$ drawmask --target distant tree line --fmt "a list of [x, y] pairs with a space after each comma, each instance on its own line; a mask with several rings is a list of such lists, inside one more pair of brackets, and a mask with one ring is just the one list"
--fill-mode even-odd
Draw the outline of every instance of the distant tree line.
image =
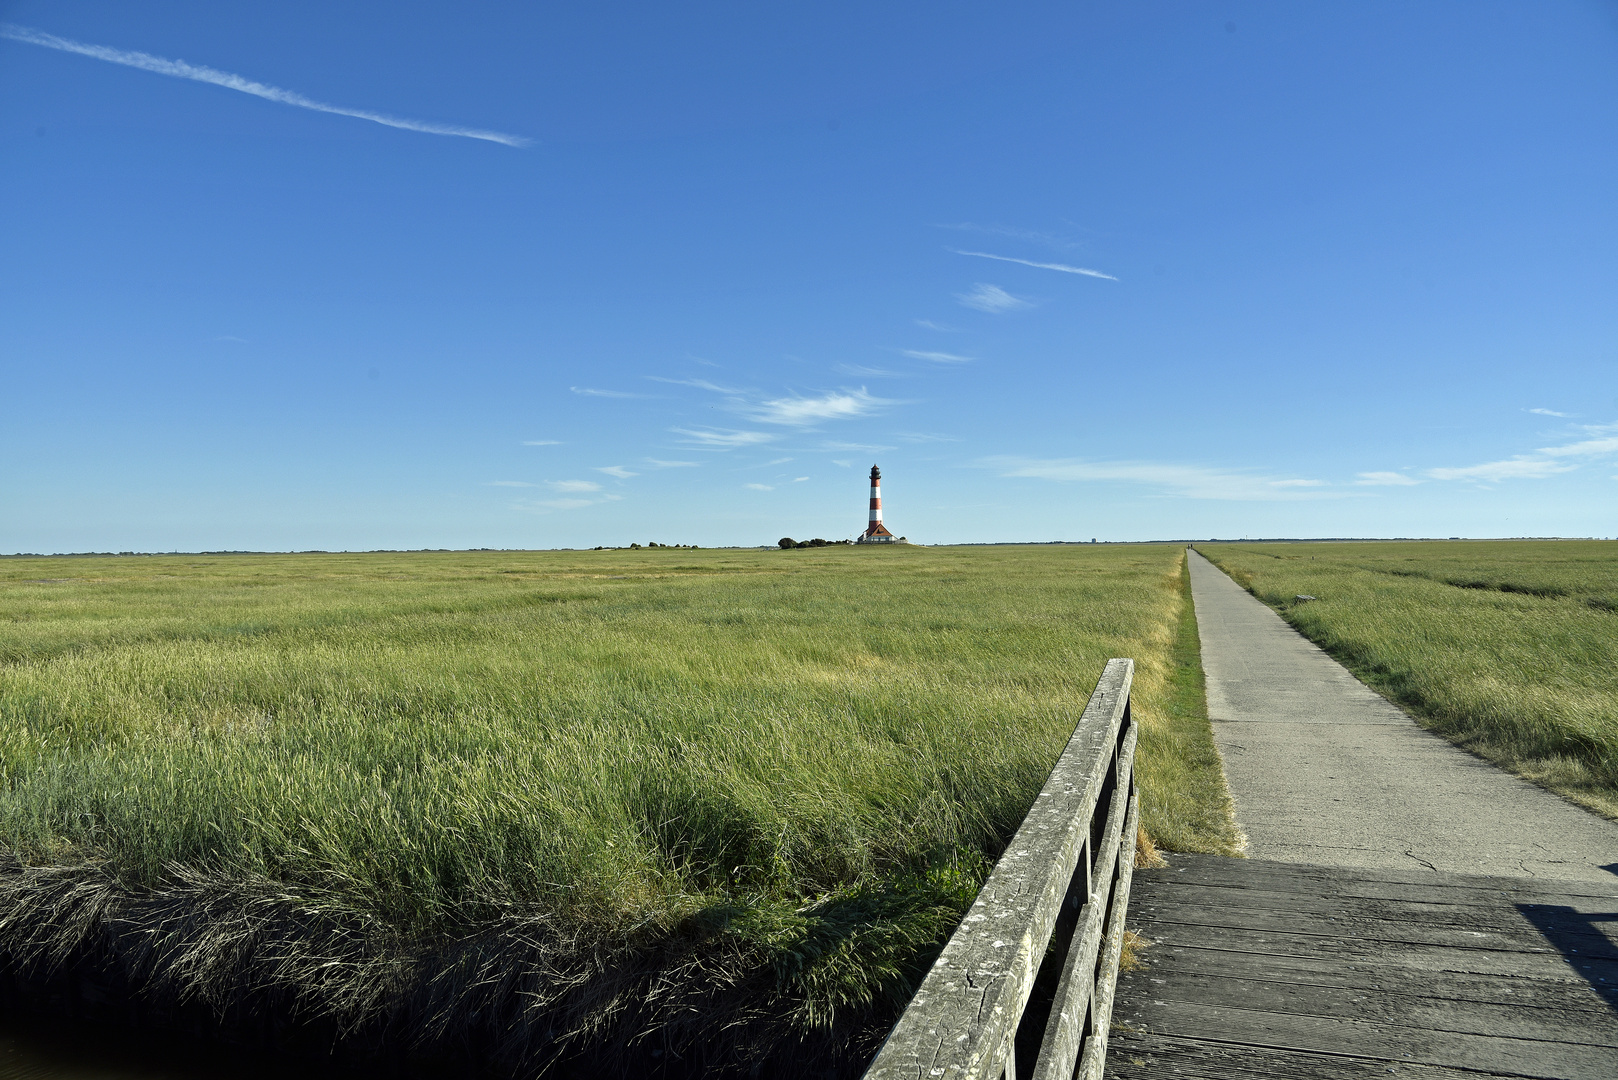
[[[665, 544], [654, 542], [648, 542], [643, 549], [662, 549], [699, 550], [699, 545]], [[629, 545], [628, 550], [642, 550], [644, 546], [637, 542]], [[623, 550], [620, 548], [610, 548], [606, 546], [597, 546], [591, 550]]]
[[811, 540], [797, 541], [789, 537], [783, 537], [777, 542], [781, 549], [805, 548], [844, 545], [848, 545], [853, 542], [849, 540], [832, 541], [816, 538]]

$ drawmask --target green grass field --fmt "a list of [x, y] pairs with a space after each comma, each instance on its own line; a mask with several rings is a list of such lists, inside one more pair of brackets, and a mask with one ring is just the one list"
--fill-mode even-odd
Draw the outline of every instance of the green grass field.
[[63, 953], [109, 911], [140, 929], [139, 977], [227, 1008], [269, 993], [356, 1026], [409, 1002], [448, 1036], [456, 1018], [515, 1008], [500, 1024], [568, 1029], [557, 1046], [633, 1025], [643, 1038], [716, 1013], [758, 1015], [800, 1033], [858, 1016], [892, 1019], [1044, 781], [1109, 656], [1135, 657], [1146, 825], [1164, 847], [1230, 851], [1235, 832], [1208, 727], [1179, 547], [1048, 547], [46, 558], [0, 560], [0, 834], [9, 853], [0, 949]]
[[[1205, 554], [1349, 668], [1456, 743], [1596, 810], [1618, 819], [1618, 543], [1607, 541], [1470, 541], [1277, 544], [1198, 544]], [[1316, 596], [1317, 601], [1298, 603], [1298, 594]]]

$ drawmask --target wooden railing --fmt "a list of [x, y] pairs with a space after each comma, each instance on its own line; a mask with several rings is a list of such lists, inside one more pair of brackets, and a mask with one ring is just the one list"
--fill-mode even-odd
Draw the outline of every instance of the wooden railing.
[[1032, 1076], [1036, 1080], [1099, 1080], [1102, 1074], [1136, 847], [1139, 810], [1131, 772], [1138, 731], [1129, 713], [1133, 660], [1110, 659], [1069, 742], [1030, 811], [966, 915], [865, 1074], [866, 1080], [1009, 1080]]

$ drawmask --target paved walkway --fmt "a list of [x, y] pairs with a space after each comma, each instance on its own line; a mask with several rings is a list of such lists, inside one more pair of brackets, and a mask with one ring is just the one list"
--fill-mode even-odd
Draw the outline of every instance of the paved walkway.
[[1188, 559], [1214, 730], [1252, 858], [1332, 866], [1548, 878], [1618, 886], [1618, 826], [1464, 752], [1420, 727], [1303, 637], [1204, 558], [1193, 552]]

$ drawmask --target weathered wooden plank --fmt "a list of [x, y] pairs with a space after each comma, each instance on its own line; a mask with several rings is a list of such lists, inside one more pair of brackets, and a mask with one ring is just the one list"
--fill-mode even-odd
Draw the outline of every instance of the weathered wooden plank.
[[969, 910], [865, 1075], [873, 1080], [992, 1079], [1002, 1069], [1091, 824], [1126, 715], [1133, 672], [1133, 661], [1116, 659], [1108, 663], [1070, 741], [1030, 811]]
[[1485, 974], [1533, 975], [1550, 978], [1564, 972], [1582, 974], [1594, 970], [1598, 979], [1607, 977], [1618, 961], [1609, 948], [1587, 949], [1570, 956], [1551, 946], [1509, 948], [1483, 937], [1474, 945], [1420, 939], [1423, 935], [1407, 934], [1401, 939], [1352, 934], [1300, 933], [1277, 927], [1222, 926], [1199, 923], [1178, 924], [1164, 920], [1153, 923], [1153, 940], [1166, 940], [1185, 946], [1285, 956], [1333, 956], [1341, 962], [1384, 963]]
[[1114, 1080], [1165, 1080], [1168, 1076], [1188, 1080], [1388, 1080], [1389, 1074], [1426, 1080], [1483, 1080], [1516, 1075], [1430, 1065], [1413, 1065], [1403, 1060], [1391, 1068], [1388, 1060], [1280, 1049], [1236, 1046], [1228, 1043], [1135, 1032], [1122, 1028], [1114, 1032], [1112, 1052], [1108, 1064], [1108, 1076]]
[[1214, 890], [1158, 888], [1147, 892], [1137, 888], [1134, 908], [1144, 920], [1162, 919], [1180, 923], [1229, 923], [1233, 912], [1245, 920], [1270, 919], [1305, 932], [1322, 928], [1339, 933], [1354, 928], [1367, 935], [1386, 936], [1392, 923], [1421, 934], [1448, 934], [1458, 931], [1488, 933], [1532, 947], [1550, 943], [1559, 948], [1595, 948], [1618, 941], [1618, 913], [1580, 911], [1559, 905], [1507, 905], [1463, 907], [1403, 902], [1398, 900], [1291, 897], [1275, 893], [1229, 894]]
[[[1118, 865], [1122, 850], [1133, 866], [1134, 840], [1126, 822], [1138, 819], [1138, 809], [1130, 797], [1133, 761], [1138, 738], [1138, 725], [1131, 723], [1121, 743], [1115, 770], [1118, 779], [1110, 803], [1101, 845], [1096, 850], [1094, 882], [1079, 917], [1080, 928], [1074, 937], [1064, 964], [1035, 1066], [1032, 1080], [1069, 1080], [1082, 1045], [1085, 1018], [1089, 1011], [1095, 988], [1094, 972], [1107, 920], [1110, 899], [1114, 904], [1114, 873], [1104, 869]], [[1129, 836], [1127, 847], [1122, 841]]]
[[1150, 872], [1159, 880], [1189, 873], [1202, 884], [1224, 883], [1237, 888], [1259, 887], [1261, 881], [1273, 882], [1264, 886], [1298, 891], [1330, 886], [1323, 894], [1373, 895], [1416, 900], [1437, 894], [1431, 890], [1442, 889], [1455, 904], [1471, 890], [1495, 895], [1506, 894], [1528, 902], [1541, 895], [1549, 902], [1565, 903], [1571, 898], [1618, 901], [1618, 879], [1611, 888], [1585, 882], [1493, 877], [1427, 871], [1397, 872], [1385, 870], [1321, 866], [1198, 854], [1168, 854], [1169, 867]]
[[1554, 914], [1567, 910], [1561, 905], [1518, 905], [1503, 899], [1493, 904], [1416, 903], [1378, 897], [1359, 897], [1299, 895], [1268, 891], [1239, 891], [1200, 887], [1193, 883], [1152, 883], [1138, 887], [1131, 909], [1147, 920], [1160, 912], [1176, 914], [1177, 921], [1187, 922], [1216, 913], [1231, 911], [1272, 914], [1298, 920], [1313, 918], [1343, 925], [1389, 921], [1435, 928], [1485, 929], [1508, 935], [1519, 934], [1542, 938], [1544, 922], [1528, 917], [1535, 911], [1551, 915], [1558, 931], [1569, 935], [1605, 939], [1616, 933], [1608, 922], [1592, 922], [1576, 914], [1564, 916]]
[[1618, 878], [1608, 890], [1589, 882], [1534, 878], [1475, 878], [1469, 874], [1427, 874], [1424, 881], [1391, 881], [1386, 870], [1377, 878], [1356, 878], [1352, 867], [1307, 865], [1225, 855], [1186, 855], [1165, 851], [1169, 865], [1154, 869], [1142, 882], [1182, 882], [1207, 889], [1229, 889], [1240, 892], [1284, 892], [1291, 895], [1363, 895], [1420, 904], [1426, 900], [1448, 904], [1492, 904], [1503, 897], [1514, 902], [1532, 902], [1540, 897], [1563, 904], [1618, 905]]
[[1498, 947], [1536, 950], [1577, 948], [1605, 955], [1618, 941], [1618, 913], [1583, 912], [1557, 905], [1516, 906], [1502, 902], [1493, 906], [1456, 907], [1374, 898], [1292, 898], [1276, 893], [1233, 893], [1159, 884], [1137, 887], [1132, 908], [1140, 921], [1168, 925], [1249, 926], [1256, 924], [1286, 932], [1434, 941], [1460, 933], [1474, 938], [1496, 938]]
[[1234, 977], [1177, 973], [1156, 977], [1156, 967], [1147, 985], [1134, 980], [1123, 985], [1119, 1015], [1127, 1024], [1153, 1026], [1153, 1003], [1168, 1002], [1236, 1007], [1249, 1010], [1375, 1023], [1401, 1028], [1506, 1037], [1618, 1048], [1618, 1020], [1610, 1010], [1567, 1010], [1533, 1006], [1526, 1000], [1501, 1005], [1379, 990], [1337, 988]]
[[1384, 1024], [1277, 1013], [1197, 1003], [1149, 1001], [1142, 1007], [1143, 1020], [1131, 1024], [1151, 1032], [1220, 1040], [1240, 1045], [1321, 1052], [1355, 1057], [1487, 1071], [1546, 1080], [1609, 1080], [1618, 1075], [1618, 1048], [1538, 1040], [1483, 1036], [1445, 1031], [1418, 1031]]
[[1575, 948], [1594, 955], [1609, 955], [1613, 945], [1611, 931], [1599, 923], [1582, 923], [1574, 920], [1543, 930], [1512, 912], [1503, 915], [1481, 914], [1475, 919], [1435, 916], [1400, 919], [1397, 906], [1370, 911], [1333, 915], [1288, 911], [1283, 907], [1227, 905], [1221, 908], [1199, 903], [1178, 904], [1161, 901], [1152, 905], [1132, 905], [1132, 911], [1141, 925], [1160, 925], [1165, 936], [1173, 925], [1268, 929], [1293, 933], [1359, 937], [1383, 940], [1415, 939], [1429, 944], [1452, 941], [1459, 946], [1496, 948], [1511, 951], [1537, 952]]
[[[1520, 975], [1554, 978], [1556, 971], [1571, 971], [1553, 949], [1538, 952], [1454, 948], [1407, 943], [1393, 943], [1357, 938], [1180, 924], [1171, 937], [1179, 945], [1235, 952], [1333, 960], [1344, 964], [1387, 965], [1400, 968], [1463, 972], [1480, 975]], [[1618, 962], [1596, 959], [1589, 964], [1598, 977], [1618, 978]], [[1163, 920], [1153, 924], [1157, 932], [1168, 934], [1170, 924]]]
[[[1310, 958], [1209, 950], [1160, 941], [1149, 950], [1148, 968], [1121, 976], [1119, 995], [1149, 994], [1157, 978], [1171, 982], [1181, 973], [1199, 976], [1210, 975], [1288, 983], [1301, 987], [1318, 987], [1329, 991], [1380, 992], [1444, 998], [1451, 1001], [1538, 1008], [1584, 1013], [1611, 1020], [1613, 1012], [1584, 978], [1568, 967], [1561, 978], [1473, 974], [1342, 961], [1337, 958]], [[1148, 923], [1143, 932], [1152, 937], [1152, 928]]]
[[[1160, 889], [1183, 890], [1234, 899], [1245, 896], [1291, 897], [1302, 901], [1383, 902], [1404, 903], [1419, 911], [1430, 906], [1451, 910], [1531, 906], [1540, 903], [1571, 907], [1592, 912], [1618, 910], [1618, 896], [1568, 894], [1543, 886], [1532, 889], [1481, 889], [1473, 883], [1416, 885], [1409, 883], [1341, 880], [1280, 873], [1273, 867], [1254, 861], [1254, 871], [1242, 878], [1239, 869], [1227, 866], [1186, 866], [1155, 869], [1144, 875], [1139, 885], [1143, 896]], [[1230, 864], [1247, 861], [1231, 859]]]
[[[1559, 951], [1560, 943], [1552, 943], [1543, 932], [1514, 912], [1481, 914], [1474, 918], [1441, 922], [1429, 919], [1401, 918], [1398, 905], [1386, 905], [1375, 915], [1340, 914], [1332, 917], [1313, 912], [1298, 912], [1281, 905], [1245, 903], [1217, 906], [1204, 903], [1161, 903], [1135, 906], [1137, 920], [1149, 920], [1165, 929], [1171, 925], [1219, 926], [1336, 937], [1346, 936], [1393, 942], [1538, 953]], [[1596, 925], [1580, 927], [1568, 926], [1565, 940], [1578, 939], [1580, 954], [1618, 960], [1618, 948]]]

